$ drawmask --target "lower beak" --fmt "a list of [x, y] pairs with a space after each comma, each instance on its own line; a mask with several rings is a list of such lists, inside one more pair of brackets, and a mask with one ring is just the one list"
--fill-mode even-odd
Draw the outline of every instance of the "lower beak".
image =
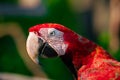
[[[45, 57], [45, 58], [49, 57], [47, 58], [57, 57], [58, 55], [56, 51], [46, 42], [44, 42], [44, 44], [43, 42], [41, 46], [41, 44], [40, 45], [38, 51], [38, 55], [41, 57]], [[39, 44], [40, 43], [42, 43], [40, 41], [41, 41], [43, 40], [39, 38]]]

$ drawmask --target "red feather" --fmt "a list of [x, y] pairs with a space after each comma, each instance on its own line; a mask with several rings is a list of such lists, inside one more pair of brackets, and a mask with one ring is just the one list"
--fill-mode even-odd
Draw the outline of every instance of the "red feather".
[[77, 70], [78, 76], [78, 80], [120, 80], [120, 62], [118, 62], [109, 55], [108, 52], [107, 52], [102, 48], [98, 45], [91, 41], [90, 41], [87, 39], [83, 37], [82, 37], [71, 30], [63, 26], [63, 25], [51, 23], [48, 23], [44, 24], [40, 24], [33, 27], [29, 29], [30, 32], [37, 31], [37, 33], [40, 29], [41, 28], [54, 28], [59, 30], [63, 32], [64, 32], [64, 39], [65, 43], [69, 44], [68, 45], [67, 52], [68, 54], [67, 55], [71, 56], [72, 61]]

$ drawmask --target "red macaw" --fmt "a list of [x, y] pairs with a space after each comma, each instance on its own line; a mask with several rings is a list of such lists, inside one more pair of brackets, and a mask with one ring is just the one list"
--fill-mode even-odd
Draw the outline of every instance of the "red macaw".
[[66, 64], [69, 69], [74, 75], [76, 78], [76, 80], [120, 80], [120, 62], [117, 61], [110, 56], [108, 52], [106, 52], [103, 48], [91, 41], [79, 35], [71, 30], [67, 28], [62, 25], [54, 23], [46, 23], [44, 24], [39, 24], [34, 26], [29, 29], [29, 33], [30, 31], [27, 41], [27, 49], [28, 53], [34, 62], [38, 63], [39, 62], [38, 57], [49, 58], [56, 57], [60, 57], [62, 61]]

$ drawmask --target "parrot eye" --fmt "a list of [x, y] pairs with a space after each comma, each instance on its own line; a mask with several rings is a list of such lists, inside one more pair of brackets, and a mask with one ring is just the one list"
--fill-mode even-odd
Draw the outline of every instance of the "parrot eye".
[[48, 32], [49, 36], [56, 36], [58, 34], [56, 29], [52, 28], [48, 29]]
[[58, 30], [53, 28], [49, 28], [48, 31], [48, 37], [51, 38], [60, 38], [62, 36], [62, 32], [61, 32]]
[[55, 36], [56, 32], [55, 31], [51, 31], [53, 32], [50, 32], [50, 36]]

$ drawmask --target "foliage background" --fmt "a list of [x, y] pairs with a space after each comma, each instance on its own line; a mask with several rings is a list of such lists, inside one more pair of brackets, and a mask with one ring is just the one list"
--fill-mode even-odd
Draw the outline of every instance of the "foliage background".
[[[111, 53], [112, 56], [118, 60], [120, 60], [120, 50], [119, 50], [115, 53], [111, 52], [108, 47], [109, 41], [109, 36], [108, 32], [104, 32], [101, 34], [93, 34], [91, 20], [93, 19], [92, 14], [92, 9], [90, 12], [89, 10], [84, 12], [80, 11], [81, 12], [75, 12], [75, 11], [71, 9], [71, 5], [70, 0], [41, 0], [41, 1], [40, 5], [36, 8], [31, 9], [21, 8], [19, 5], [19, 1], [17, 0], [0, 0], [0, 25], [5, 25], [9, 23], [18, 24], [24, 35], [27, 40], [28, 31], [29, 27], [30, 27], [37, 24], [49, 22], [55, 23], [59, 23], [66, 26], [70, 28], [79, 34], [86, 37], [100, 45], [104, 47], [107, 51]], [[16, 45], [16, 43], [13, 38], [9, 35], [5, 35], [1, 37], [0, 38], [0, 72], [7, 72], [21, 74], [25, 75], [32, 76], [33, 74], [28, 68], [21, 57]], [[0, 26], [1, 27], [5, 29], [5, 28], [7, 29], [9, 27], [4, 26]], [[11, 32], [17, 31], [13, 29]], [[20, 43], [23, 44], [25, 43]], [[8, 24], [7, 26], [9, 26]], [[88, 26], [90, 27], [87, 27]], [[19, 40], [19, 37], [18, 38]]]

